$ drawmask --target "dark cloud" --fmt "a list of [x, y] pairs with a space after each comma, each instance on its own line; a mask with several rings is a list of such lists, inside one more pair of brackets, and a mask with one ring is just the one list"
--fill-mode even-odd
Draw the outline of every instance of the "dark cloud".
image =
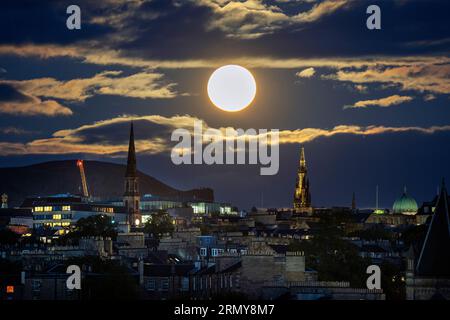
[[27, 95], [18, 90], [12, 86], [7, 84], [0, 84], [0, 103], [3, 102], [31, 102], [32, 99]]
[[[214, 16], [211, 8], [195, 5], [192, 1], [175, 6], [173, 2], [157, 0], [140, 6], [127, 22], [127, 30], [133, 30], [133, 40], [115, 44], [120, 48], [126, 50], [130, 54], [149, 58], [176, 59], [223, 57], [236, 57], [245, 55], [287, 57], [312, 57], [374, 55], [407, 55], [447, 52], [450, 48], [450, 41], [445, 41], [450, 35], [447, 13], [450, 9], [450, 3], [438, 0], [422, 1], [408, 1], [401, 5], [393, 1], [378, 1], [382, 11], [382, 30], [371, 31], [366, 28], [366, 9], [369, 4], [377, 4], [372, 1], [355, 1], [345, 9], [309, 24], [291, 24], [255, 39], [228, 38], [221, 30], [207, 28], [208, 24]], [[250, 16], [241, 23], [248, 24], [255, 23]]]
[[99, 39], [113, 30], [109, 26], [89, 23], [88, 18], [90, 14], [90, 4], [93, 1], [77, 1], [81, 8], [82, 26], [81, 30], [68, 30], [66, 26], [67, 17], [66, 10], [69, 5], [73, 4], [73, 1], [43, 1], [23, 0], [19, 1], [11, 0], [5, 0], [1, 2], [0, 19], [0, 43], [16, 44], [23, 43], [47, 43], [66, 44], [84, 40], [88, 40]]

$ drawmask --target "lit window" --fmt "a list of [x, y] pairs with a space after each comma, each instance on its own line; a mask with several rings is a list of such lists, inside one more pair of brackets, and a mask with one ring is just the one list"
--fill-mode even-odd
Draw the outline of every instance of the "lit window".
[[53, 217], [54, 220], [61, 220], [61, 214], [54, 214]]
[[53, 210], [52, 206], [45, 206], [44, 209], [44, 211], [53, 211]]
[[71, 207], [67, 205], [66, 206], [62, 206], [62, 211], [70, 211], [71, 209]]
[[15, 293], [14, 292], [14, 286], [7, 286], [6, 289], [6, 293], [11, 294]]
[[40, 291], [42, 284], [41, 286], [41, 282], [40, 280], [32, 279], [32, 290], [35, 291]]
[[162, 279], [161, 283], [161, 287], [162, 291], [168, 291], [169, 287], [169, 282], [168, 278], [163, 278], [165, 279]]
[[154, 291], [156, 288], [156, 281], [154, 280], [148, 280], [146, 283], [146, 289], [150, 291]]
[[34, 210], [36, 212], [42, 212], [43, 211], [43, 207], [35, 207]]

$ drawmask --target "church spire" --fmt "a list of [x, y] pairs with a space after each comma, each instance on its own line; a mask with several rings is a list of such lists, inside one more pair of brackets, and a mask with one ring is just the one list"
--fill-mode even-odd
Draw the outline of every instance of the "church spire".
[[300, 168], [304, 168], [302, 169], [306, 170], [306, 162], [304, 150], [304, 147], [301, 147], [300, 165]]
[[133, 122], [131, 122], [130, 131], [129, 143], [128, 154], [127, 166], [126, 173], [126, 177], [136, 177], [136, 157], [135, 150], [134, 133]]
[[294, 210], [297, 212], [309, 212], [311, 208], [311, 198], [309, 180], [307, 176], [307, 169], [305, 155], [304, 147], [302, 147], [300, 151], [300, 157], [299, 166], [297, 172], [296, 186], [295, 190], [294, 199]]

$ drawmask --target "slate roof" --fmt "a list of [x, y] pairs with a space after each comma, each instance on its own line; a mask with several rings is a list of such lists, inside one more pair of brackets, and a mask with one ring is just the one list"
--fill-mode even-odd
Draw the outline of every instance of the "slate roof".
[[450, 278], [450, 217], [448, 196], [446, 188], [443, 182], [434, 215], [433, 214], [419, 258], [416, 269], [416, 274], [420, 276], [424, 276], [440, 278]]

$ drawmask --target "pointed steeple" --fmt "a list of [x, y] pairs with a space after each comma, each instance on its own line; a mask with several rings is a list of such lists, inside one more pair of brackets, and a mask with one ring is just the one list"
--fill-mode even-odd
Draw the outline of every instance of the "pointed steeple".
[[419, 258], [416, 269], [419, 276], [446, 277], [450, 277], [450, 215], [448, 201], [448, 196], [444, 180], [443, 180], [435, 211], [432, 217]]
[[131, 122], [130, 130], [129, 145], [128, 152], [128, 156], [126, 172], [126, 177], [135, 177], [136, 175], [136, 157], [135, 150], [134, 135], [133, 122]]
[[124, 205], [128, 213], [128, 222], [133, 226], [139, 226], [141, 222], [140, 205], [139, 180], [137, 175], [136, 160], [136, 156], [134, 138], [134, 132], [133, 123], [131, 123], [130, 132], [128, 155], [126, 172], [125, 177], [125, 190], [123, 198]]
[[306, 161], [305, 156], [304, 147], [301, 147], [300, 165], [300, 169], [306, 169]]
[[310, 182], [307, 176], [307, 171], [305, 155], [304, 147], [301, 147], [300, 156], [299, 166], [297, 170], [297, 174], [296, 185], [294, 196], [294, 209], [297, 211], [301, 211], [311, 206]]

